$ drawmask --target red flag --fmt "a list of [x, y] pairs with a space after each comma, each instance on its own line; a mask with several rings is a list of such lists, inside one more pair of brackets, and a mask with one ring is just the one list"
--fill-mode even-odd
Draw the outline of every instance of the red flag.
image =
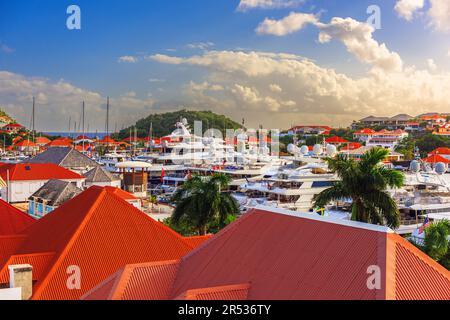
[[165, 173], [164, 167], [163, 166], [161, 173], [161, 177], [160, 180], [161, 178], [161, 183], [164, 181]]

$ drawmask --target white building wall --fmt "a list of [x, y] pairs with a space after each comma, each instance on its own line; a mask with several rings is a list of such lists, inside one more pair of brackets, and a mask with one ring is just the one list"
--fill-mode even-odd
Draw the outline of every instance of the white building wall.
[[[8, 184], [10, 188], [9, 193], [10, 198], [9, 201], [14, 203], [19, 202], [28, 202], [28, 198], [46, 183], [49, 180], [37, 180], [35, 181], [12, 181]], [[63, 180], [61, 181], [75, 182], [77, 187], [81, 189], [82, 188], [84, 179], [79, 179], [75, 180]], [[5, 192], [2, 192], [2, 199], [7, 202], [7, 193], [5, 189]]]

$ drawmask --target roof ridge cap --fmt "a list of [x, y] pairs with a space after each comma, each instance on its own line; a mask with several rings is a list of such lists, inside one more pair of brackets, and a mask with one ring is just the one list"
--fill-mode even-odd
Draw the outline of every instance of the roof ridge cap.
[[365, 223], [357, 221], [347, 220], [330, 217], [325, 217], [308, 213], [299, 212], [290, 210], [273, 207], [258, 205], [254, 209], [270, 213], [280, 214], [293, 217], [306, 219], [316, 221], [335, 224], [360, 229], [390, 234], [395, 232], [391, 228], [384, 226]]

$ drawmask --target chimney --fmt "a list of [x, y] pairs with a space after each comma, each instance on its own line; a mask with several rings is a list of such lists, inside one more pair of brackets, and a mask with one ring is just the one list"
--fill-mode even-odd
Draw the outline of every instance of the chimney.
[[10, 265], [8, 266], [10, 277], [10, 288], [21, 288], [22, 296], [22, 300], [29, 300], [32, 295], [32, 284], [33, 286], [32, 277], [32, 271], [33, 267], [28, 264], [23, 264], [19, 265]]

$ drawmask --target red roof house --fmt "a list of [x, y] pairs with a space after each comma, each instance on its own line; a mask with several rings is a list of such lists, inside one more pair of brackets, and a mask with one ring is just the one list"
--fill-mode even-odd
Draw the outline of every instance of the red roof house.
[[341, 149], [341, 151], [356, 150], [362, 147], [362, 144], [357, 142], [351, 142], [347, 144]]
[[54, 164], [46, 163], [19, 163], [17, 164], [4, 164], [0, 165], [0, 177], [5, 181], [9, 183], [9, 193], [8, 197], [10, 202], [27, 202], [29, 197], [41, 187], [49, 180], [62, 180], [72, 182], [76, 184], [80, 189], [82, 187], [82, 183], [86, 178], [72, 171]]
[[0, 237], [7, 235], [12, 235], [16, 234], [32, 224], [37, 221], [27, 214], [19, 210], [8, 203], [0, 199]]
[[45, 146], [50, 147], [71, 147], [72, 145], [72, 140], [71, 140], [67, 138], [59, 138], [52, 141]]
[[46, 137], [37, 137], [35, 140], [36, 145], [40, 146], [44, 146], [52, 142], [51, 141], [51, 140]]
[[[34, 288], [32, 300], [67, 300], [77, 299], [125, 265], [137, 263], [178, 259], [194, 248], [183, 237], [164, 225], [154, 220], [105, 188], [95, 186], [82, 193], [50, 213], [26, 229], [18, 236], [6, 238], [0, 237], [0, 284], [7, 285], [9, 278], [8, 265], [19, 263], [30, 263], [33, 267]], [[80, 287], [71, 290], [67, 287], [68, 271], [71, 266], [78, 268], [81, 277]]]
[[438, 154], [433, 154], [435, 155], [430, 155], [426, 158], [422, 159], [422, 161], [429, 163], [437, 163], [441, 162], [447, 164], [449, 164], [450, 162], [450, 160]]
[[25, 127], [17, 123], [11, 123], [2, 127], [2, 131], [3, 130], [9, 133], [15, 133], [24, 128]]
[[391, 230], [385, 227], [350, 221], [339, 220], [312, 214], [305, 214], [270, 208], [252, 210], [179, 260], [125, 266], [83, 297], [85, 299], [151, 300], [158, 299], [221, 299], [278, 300], [282, 299], [297, 300], [332, 300], [336, 299], [357, 300], [450, 299], [450, 272]]
[[324, 139], [326, 140], [324, 141], [329, 144], [336, 144], [336, 145], [348, 143], [349, 141], [340, 137], [336, 136], [335, 136]]
[[428, 154], [431, 155], [450, 155], [450, 148], [442, 147], [438, 147], [440, 148], [437, 148]]

